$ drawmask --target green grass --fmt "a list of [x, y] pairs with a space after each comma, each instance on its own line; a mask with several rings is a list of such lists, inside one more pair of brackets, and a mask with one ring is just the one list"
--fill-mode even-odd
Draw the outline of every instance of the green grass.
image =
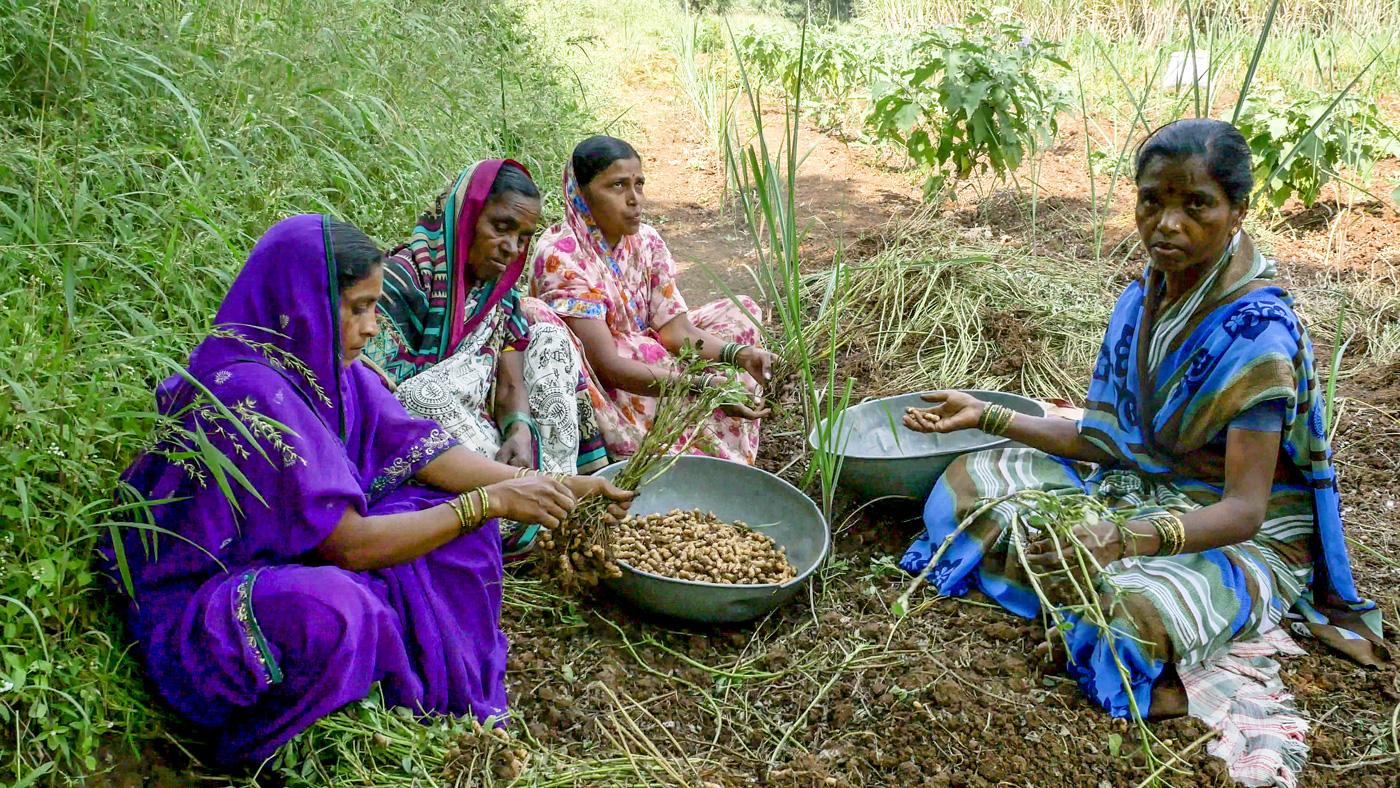
[[95, 745], [106, 734], [133, 741], [173, 732], [143, 689], [90, 560], [118, 474], [154, 429], [152, 385], [179, 364], [204, 331], [232, 276], [261, 232], [280, 218], [299, 212], [331, 212], [366, 228], [386, 245], [395, 242], [449, 178], [474, 159], [503, 154], [524, 160], [550, 194], [570, 145], [594, 127], [585, 86], [570, 78], [520, 14], [499, 3], [409, 0], [326, 1], [0, 0], [0, 300], [0, 349], [0, 439], [4, 442], [0, 550], [0, 784], [93, 769]]

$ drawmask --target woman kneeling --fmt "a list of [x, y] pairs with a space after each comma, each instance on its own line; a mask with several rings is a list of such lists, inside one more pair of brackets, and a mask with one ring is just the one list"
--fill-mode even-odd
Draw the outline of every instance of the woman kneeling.
[[463, 448], [437, 423], [411, 416], [358, 355], [378, 330], [375, 311], [383, 283], [382, 255], [369, 238], [351, 226], [308, 215], [282, 221], [261, 238], [216, 315], [216, 330], [193, 351], [187, 372], [160, 384], [157, 405], [173, 422], [122, 477], [126, 498], [146, 501], [150, 515], [103, 549], [112, 572], [132, 594], [127, 624], [154, 685], [179, 713], [209, 731], [222, 764], [262, 759], [321, 716], [365, 696], [380, 681], [387, 702], [423, 713], [469, 714], [499, 721], [505, 716], [506, 639], [500, 629], [503, 547], [494, 522], [500, 516], [555, 527], [581, 497], [599, 493], [623, 503], [631, 496], [591, 476], [557, 479], [500, 464]]
[[[926, 503], [926, 533], [903, 558], [903, 568], [915, 572], [981, 503], [1023, 490], [1091, 494], [1131, 516], [1124, 532], [1108, 519], [1074, 532], [1104, 569], [1097, 585], [1111, 619], [1112, 637], [1077, 617], [1065, 637], [1072, 672], [1091, 696], [1116, 716], [1176, 714], [1185, 710], [1174, 667], [1196, 664], [1229, 645], [1275, 628], [1292, 607], [1315, 636], [1364, 663], [1374, 663], [1372, 647], [1381, 645], [1378, 611], [1357, 593], [1347, 555], [1311, 343], [1287, 293], [1272, 283], [1274, 265], [1258, 253], [1240, 225], [1252, 190], [1250, 150], [1237, 130], [1220, 121], [1190, 120], [1166, 126], [1146, 141], [1137, 158], [1137, 225], [1151, 264], [1118, 300], [1102, 347], [1081, 422], [1016, 415], [957, 392], [928, 395], [937, 406], [907, 412], [905, 425], [929, 433], [981, 427], [1033, 448], [986, 451], [961, 457], [948, 468]], [[954, 539], [929, 575], [943, 594], [959, 594], [975, 586], [1018, 615], [1035, 616], [1041, 606], [1008, 533], [1016, 503], [995, 506]], [[1027, 546], [1026, 563], [1048, 569], [1062, 560], [1047, 534]], [[1131, 673], [1131, 698], [1118, 672], [1120, 661]]]

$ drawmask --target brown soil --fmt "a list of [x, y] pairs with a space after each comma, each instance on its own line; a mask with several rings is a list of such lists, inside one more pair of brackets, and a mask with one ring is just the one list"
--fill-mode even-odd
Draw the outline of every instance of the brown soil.
[[[714, 282], [715, 275], [734, 292], [753, 295], [758, 291], [750, 270], [757, 258], [741, 209], [726, 204], [722, 155], [714, 151], [692, 107], [668, 85], [641, 82], [628, 85], [620, 105], [632, 107], [628, 119], [641, 130], [642, 138], [632, 141], [643, 157], [648, 183], [647, 221], [659, 229], [673, 253], [682, 276], [682, 290], [693, 306], [725, 296], [725, 289]], [[804, 260], [816, 265], [829, 262], [838, 248], [848, 255], [858, 251], [870, 233], [914, 212], [920, 205], [920, 189], [872, 166], [873, 159], [803, 123], [799, 136], [799, 151], [807, 157], [799, 169], [799, 225], [812, 227], [803, 248]], [[780, 108], [764, 112], [765, 137], [773, 149], [782, 138], [784, 118]], [[743, 128], [752, 130], [752, 118], [742, 109], [738, 121]]]

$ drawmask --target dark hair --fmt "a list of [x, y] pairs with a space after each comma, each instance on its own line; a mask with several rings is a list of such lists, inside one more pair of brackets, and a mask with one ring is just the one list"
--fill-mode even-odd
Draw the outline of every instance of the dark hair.
[[374, 268], [383, 263], [383, 254], [374, 241], [358, 228], [346, 222], [330, 219], [328, 223], [328, 231], [331, 250], [337, 274], [337, 287], [342, 293], [370, 276]]
[[618, 160], [641, 159], [636, 150], [626, 141], [613, 137], [600, 135], [591, 137], [580, 143], [572, 152], [572, 164], [576, 180], [580, 187], [587, 186], [599, 174]]
[[1211, 174], [1235, 207], [1244, 207], [1248, 205], [1253, 190], [1253, 182], [1251, 150], [1241, 133], [1232, 125], [1223, 121], [1202, 118], [1178, 120], [1160, 127], [1141, 144], [1136, 155], [1136, 181], [1140, 182], [1145, 167], [1155, 158], [1162, 157], [1179, 161], [1194, 156], [1203, 156]]
[[507, 161], [500, 168], [487, 194], [487, 201], [495, 201], [511, 193], [516, 193], [528, 198], [539, 199], [540, 193], [536, 185], [526, 171], [517, 164]]

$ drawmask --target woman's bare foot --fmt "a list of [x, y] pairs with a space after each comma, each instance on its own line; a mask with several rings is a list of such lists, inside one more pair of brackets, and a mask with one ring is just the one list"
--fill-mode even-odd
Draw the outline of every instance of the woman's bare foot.
[[1173, 663], [1168, 663], [1153, 686], [1148, 717], [1148, 721], [1159, 721], [1187, 715], [1189, 708], [1188, 696]]

